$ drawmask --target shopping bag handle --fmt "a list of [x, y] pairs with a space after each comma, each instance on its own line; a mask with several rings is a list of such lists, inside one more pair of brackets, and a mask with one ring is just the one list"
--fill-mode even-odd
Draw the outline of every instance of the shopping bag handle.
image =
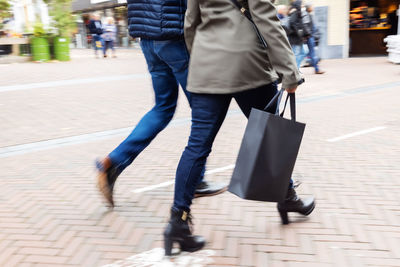
[[265, 111], [269, 110], [276, 102], [276, 109], [274, 113], [276, 115], [280, 114], [279, 113], [279, 105], [281, 101], [282, 96], [285, 90], [282, 88], [283, 89], [279, 90], [267, 105], [264, 109], [264, 111]]
[[288, 100], [290, 97], [290, 101], [291, 119], [292, 121], [296, 121], [296, 108], [295, 93], [288, 93], [286, 98], [285, 101], [284, 108], [280, 116], [283, 117], [284, 113], [285, 112]]
[[295, 97], [295, 93], [288, 93], [287, 95], [282, 113], [279, 114], [279, 108], [280, 104], [283, 94], [286, 90], [282, 88], [282, 89], [277, 92], [277, 93], [271, 100], [264, 109], [264, 111], [265, 111], [269, 110], [276, 102], [276, 109], [274, 113], [276, 115], [283, 117], [284, 113], [286, 109], [287, 103], [290, 97], [290, 103], [291, 117], [292, 121], [296, 121], [296, 114]]

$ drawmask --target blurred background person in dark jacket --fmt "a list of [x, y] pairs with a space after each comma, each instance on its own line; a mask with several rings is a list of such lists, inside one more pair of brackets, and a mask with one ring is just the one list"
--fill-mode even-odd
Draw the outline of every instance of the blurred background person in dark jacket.
[[312, 15], [313, 9], [313, 5], [309, 3], [308, 2], [305, 6], [306, 13], [303, 20], [304, 24], [309, 24], [305, 26], [311, 28], [311, 33], [309, 36], [305, 36], [305, 44], [307, 45], [308, 51], [307, 56], [309, 57], [310, 63], [314, 68], [316, 74], [321, 74], [326, 73], [320, 69], [318, 64], [319, 60], [316, 49], [320, 38], [320, 33], [314, 22], [313, 13]]
[[319, 69], [318, 62], [315, 53], [315, 40], [313, 36], [313, 27], [314, 27], [312, 19], [310, 15], [302, 5], [302, 0], [296, 0], [292, 2], [289, 13], [289, 26], [287, 31], [289, 40], [296, 58], [296, 62], [299, 69], [301, 64], [306, 56], [306, 52], [304, 48], [304, 44], [307, 44], [309, 51], [311, 62], [315, 69], [315, 74], [323, 74], [324, 72]]
[[95, 13], [91, 15], [91, 19], [88, 25], [88, 28], [92, 36], [92, 41], [95, 53], [95, 56], [98, 57], [98, 50], [102, 49], [104, 44], [102, 36], [103, 32], [103, 28], [101, 20], [100, 15], [96, 13]]
[[305, 36], [309, 36], [311, 33], [311, 29], [307, 28], [303, 23], [303, 16], [305, 15], [304, 11], [302, 14], [302, 0], [294, 0], [291, 4], [288, 15], [289, 16], [288, 21], [289, 26], [287, 30], [288, 38], [296, 58], [297, 67], [299, 68], [303, 59], [306, 56], [303, 45]]

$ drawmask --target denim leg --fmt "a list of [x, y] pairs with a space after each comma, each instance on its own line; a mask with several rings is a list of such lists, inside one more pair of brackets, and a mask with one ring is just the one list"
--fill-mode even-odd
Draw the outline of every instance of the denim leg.
[[187, 50], [187, 48], [184, 40], [173, 40], [169, 41], [156, 41], [156, 49], [157, 53], [162, 60], [170, 67], [173, 72], [176, 79], [181, 86], [187, 98], [190, 106], [191, 104], [191, 95], [186, 89], [187, 84], [188, 68], [190, 56]]
[[180, 210], [190, 211], [190, 207], [194, 195], [195, 189], [201, 178], [201, 174], [204, 169], [207, 157], [211, 151], [213, 142], [225, 118], [231, 99], [231, 95], [222, 95], [196, 94], [192, 93], [192, 126], [188, 144], [183, 153], [177, 168], [175, 186], [175, 191], [173, 209]]
[[100, 41], [102, 45], [103, 50], [102, 48], [103, 54], [104, 55], [106, 55], [106, 51], [107, 47], [106, 41], [100, 36]]
[[292, 49], [295, 55], [296, 59], [297, 67], [300, 68], [301, 63], [304, 59], [305, 58], [305, 54], [303, 45], [302, 44], [300, 45], [294, 45], [293, 44]]
[[97, 43], [99, 40], [98, 35], [92, 35], [92, 37], [93, 47], [96, 55], [97, 55], [97, 51], [99, 48], [97, 47]]
[[114, 53], [115, 51], [114, 41], [112, 39], [110, 42], [110, 48]]
[[309, 53], [313, 67], [314, 67], [316, 72], [320, 71], [319, 70], [318, 63], [315, 53], [315, 42], [314, 37], [309, 37], [307, 41], [307, 45], [309, 50]]
[[[157, 53], [162, 60], [169, 66], [173, 72], [176, 79], [182, 88], [188, 101], [191, 107], [191, 93], [186, 90], [187, 84], [188, 68], [190, 56], [187, 50], [187, 48], [184, 40], [174, 40], [172, 41], [160, 41], [156, 42], [156, 49]], [[205, 167], [202, 171], [201, 176], [199, 182], [203, 181], [206, 169]]]
[[106, 55], [108, 43], [108, 41], [104, 41], [104, 44], [102, 48], [103, 48], [103, 55]]
[[[248, 118], [250, 114], [252, 108], [260, 109], [264, 109], [267, 105], [272, 99], [278, 91], [277, 88], [277, 83], [270, 83], [272, 84], [265, 85], [255, 89], [242, 92], [233, 95], [240, 108], [246, 117]], [[293, 181], [291, 178], [289, 188], [293, 187]], [[275, 111], [275, 106], [271, 108]]]
[[144, 150], [156, 136], [161, 131], [168, 125], [174, 114], [176, 107], [178, 92], [178, 84], [170, 67], [163, 62], [157, 55], [154, 50], [153, 41], [149, 40], [142, 40], [141, 43], [142, 50], [145, 56], [152, 79], [154, 92], [155, 92], [155, 106], [143, 117], [129, 136], [113, 151], [109, 155], [110, 159], [120, 172], [132, 163], [133, 160], [138, 156], [140, 152]]
[[[103, 50], [105, 46], [105, 44], [104, 40], [101, 36], [96, 34], [97, 35], [93, 35], [94, 45], [95, 54], [97, 55], [97, 51], [99, 50]], [[97, 47], [97, 42], [100, 42], [101, 46], [102, 47]], [[104, 55], [104, 52], [103, 53]]]

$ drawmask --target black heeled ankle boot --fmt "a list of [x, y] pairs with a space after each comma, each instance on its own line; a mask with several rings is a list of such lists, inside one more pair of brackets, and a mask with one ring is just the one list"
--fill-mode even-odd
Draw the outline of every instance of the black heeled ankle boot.
[[310, 197], [304, 200], [303, 200], [298, 197], [294, 188], [289, 188], [285, 201], [278, 203], [277, 207], [282, 221], [282, 224], [289, 224], [288, 213], [289, 212], [296, 212], [306, 216], [310, 214], [314, 210], [315, 206], [315, 201], [314, 197]]
[[194, 252], [204, 247], [205, 243], [205, 239], [200, 236], [196, 236], [192, 235], [190, 227], [191, 221], [191, 216], [188, 212], [180, 210], [176, 211], [171, 209], [171, 217], [164, 234], [165, 256], [172, 256], [172, 250], [174, 242], [179, 243], [181, 251]]

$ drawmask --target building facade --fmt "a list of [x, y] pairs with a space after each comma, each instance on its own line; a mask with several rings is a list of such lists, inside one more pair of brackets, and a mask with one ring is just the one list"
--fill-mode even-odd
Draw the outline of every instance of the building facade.
[[21, 34], [25, 33], [32, 32], [35, 22], [39, 21], [43, 24], [45, 28], [49, 28], [51, 20], [49, 16], [48, 7], [42, 0], [23, 0], [19, 1], [10, 1], [11, 7], [11, 11], [13, 15], [12, 19], [10, 21], [6, 26], [8, 31], [15, 33]]
[[[384, 39], [389, 35], [397, 34], [398, 22], [397, 10], [399, 10], [400, 0], [307, 0], [303, 3], [310, 3], [314, 5], [314, 16], [316, 24], [322, 34], [319, 53], [322, 58], [346, 58], [350, 56], [369, 56], [386, 54], [386, 49]], [[288, 4], [290, 0], [276, 1], [281, 4]]]
[[[397, 34], [398, 24], [398, 17], [396, 13], [399, 8], [400, 0], [303, 0], [304, 3], [310, 3], [314, 5], [314, 15], [315, 23], [322, 34], [319, 47], [319, 54], [321, 58], [346, 58], [350, 56], [371, 55], [381, 55], [386, 53], [386, 48], [383, 40], [387, 35]], [[73, 11], [82, 15], [79, 21], [79, 39], [84, 47], [90, 44], [90, 37], [87, 33], [86, 28], [91, 13], [95, 12], [101, 15], [103, 18], [111, 16], [115, 19], [118, 29], [118, 39], [117, 44], [121, 46], [129, 46], [132, 41], [128, 33], [126, 0], [76, 0], [73, 4]], [[289, 4], [292, 0], [277, 0], [275, 4]]]

